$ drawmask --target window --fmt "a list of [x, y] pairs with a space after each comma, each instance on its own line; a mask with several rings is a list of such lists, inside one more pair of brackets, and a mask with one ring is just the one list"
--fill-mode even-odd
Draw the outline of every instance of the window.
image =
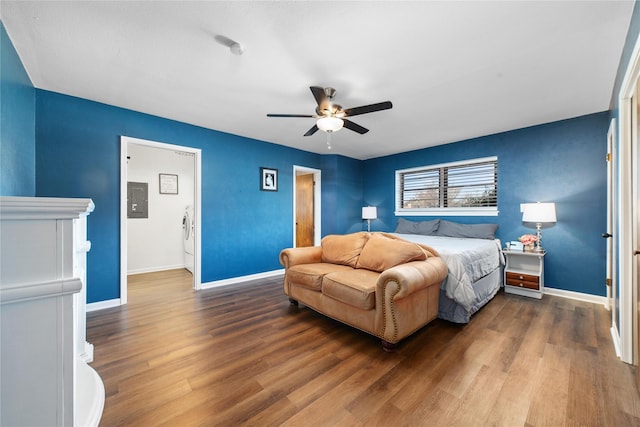
[[396, 215], [481, 215], [491, 216], [498, 214], [497, 187], [497, 157], [486, 158], [401, 170], [396, 171]]

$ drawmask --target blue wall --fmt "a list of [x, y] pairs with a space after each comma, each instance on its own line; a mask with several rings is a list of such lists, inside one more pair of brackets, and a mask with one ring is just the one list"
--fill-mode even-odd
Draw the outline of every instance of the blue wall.
[[35, 196], [35, 90], [6, 32], [4, 25], [0, 21], [0, 195], [7, 196]]
[[[277, 253], [292, 242], [292, 177], [293, 164], [322, 169], [323, 234], [357, 232], [367, 227], [360, 217], [361, 206], [378, 206], [379, 219], [372, 222], [372, 230], [392, 231], [398, 220], [394, 215], [394, 171], [402, 168], [497, 155], [499, 159], [499, 217], [449, 218], [463, 222], [498, 222], [498, 236], [504, 241], [535, 231], [522, 226], [519, 208], [520, 202], [551, 201], [557, 202], [558, 224], [544, 231], [547, 284], [552, 287], [604, 296], [605, 243], [600, 236], [606, 226], [606, 167], [604, 160], [609, 112], [602, 113], [426, 149], [364, 161], [333, 155], [319, 155], [210, 130], [69, 96], [34, 89], [3, 27], [0, 36], [2, 60], [0, 71], [1, 136], [0, 195], [30, 195], [64, 197], [91, 197], [97, 206], [89, 221], [89, 238], [93, 244], [88, 261], [88, 302], [119, 298], [119, 176], [120, 135], [128, 136], [202, 149], [202, 204], [203, 212], [202, 281], [206, 282], [278, 269]], [[279, 169], [279, 192], [258, 191], [260, 166]], [[638, 20], [635, 11], [631, 31], [637, 36]]]
[[[324, 179], [334, 177], [328, 188], [351, 188], [358, 210], [362, 202], [362, 188], [350, 180], [343, 185], [341, 175], [359, 176], [359, 162], [350, 159], [324, 164], [320, 155], [198, 127], [60, 94], [37, 90], [36, 171], [37, 196], [91, 197], [96, 207], [89, 220], [88, 231], [92, 246], [88, 260], [88, 301], [93, 302], [119, 298], [119, 275], [120, 135], [202, 149], [202, 283], [279, 269], [278, 255], [280, 250], [291, 245], [293, 216], [293, 165], [322, 169], [324, 193]], [[263, 192], [259, 190], [259, 168], [264, 166], [279, 169], [278, 192]], [[351, 216], [352, 207], [328, 203], [323, 209], [323, 214], [342, 218], [346, 208]], [[341, 220], [323, 226], [323, 234], [348, 232]], [[353, 173], [343, 169], [355, 167]]]
[[323, 155], [322, 160], [322, 204], [323, 208], [322, 219], [322, 229], [324, 235], [334, 232], [347, 233], [362, 231], [361, 209], [363, 205], [363, 184], [362, 180], [363, 162], [343, 156], [333, 155]]
[[[499, 217], [451, 217], [446, 219], [468, 223], [490, 222], [499, 224], [497, 235], [502, 241], [516, 240], [522, 234], [536, 232], [522, 224], [519, 204], [525, 202], [555, 202], [558, 222], [553, 226], [543, 230], [543, 241], [547, 254], [545, 258], [545, 282], [549, 287], [597, 295], [605, 295], [605, 243], [601, 236], [606, 227], [606, 137], [609, 113], [605, 112], [416, 151], [364, 161], [364, 203], [378, 206], [378, 220], [372, 222], [372, 230], [393, 231], [398, 223], [394, 214], [395, 170], [413, 167], [498, 155], [498, 179]], [[408, 217], [409, 220], [431, 219], [427, 217]]]

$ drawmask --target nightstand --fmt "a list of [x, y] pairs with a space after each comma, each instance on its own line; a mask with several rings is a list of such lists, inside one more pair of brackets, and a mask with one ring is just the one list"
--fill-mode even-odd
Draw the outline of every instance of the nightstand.
[[505, 292], [534, 298], [541, 299], [544, 289], [544, 253], [526, 252], [508, 251], [503, 251], [506, 259], [506, 263], [504, 271], [504, 276]]

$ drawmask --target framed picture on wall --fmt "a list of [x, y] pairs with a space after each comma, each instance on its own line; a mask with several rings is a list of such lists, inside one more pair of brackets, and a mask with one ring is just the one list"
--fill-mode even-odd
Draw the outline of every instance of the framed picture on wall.
[[278, 170], [276, 169], [261, 167], [260, 170], [260, 191], [278, 191]]
[[167, 174], [159, 173], [159, 194], [178, 194], [178, 175], [174, 174]]

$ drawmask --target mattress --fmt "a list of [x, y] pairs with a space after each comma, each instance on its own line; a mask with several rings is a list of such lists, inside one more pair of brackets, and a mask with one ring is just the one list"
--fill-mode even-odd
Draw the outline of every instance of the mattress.
[[430, 246], [438, 252], [448, 268], [448, 275], [442, 283], [439, 316], [444, 319], [458, 323], [467, 323], [471, 315], [493, 298], [502, 284], [502, 268], [504, 264], [504, 258], [499, 240], [460, 238], [392, 233], [403, 239]]

